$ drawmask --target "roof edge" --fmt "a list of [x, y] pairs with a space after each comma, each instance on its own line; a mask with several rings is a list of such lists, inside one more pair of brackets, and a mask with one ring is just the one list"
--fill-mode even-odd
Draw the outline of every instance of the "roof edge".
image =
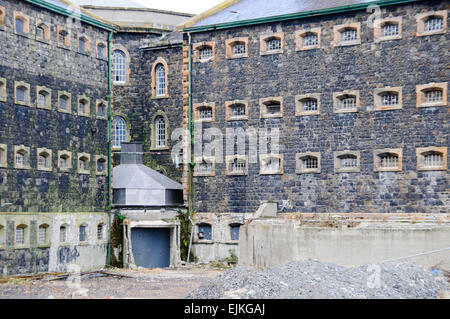
[[76, 14], [76, 12], [62, 8], [56, 5], [50, 3], [44, 0], [24, 0], [27, 2], [44, 8], [54, 12], [60, 14], [67, 16], [73, 16], [74, 12], [81, 21], [94, 26], [100, 28], [110, 31], [114, 31], [117, 26], [113, 23], [102, 18], [81, 7], [76, 5], [69, 1], [65, 0], [58, 0], [65, 4], [69, 7], [73, 9], [83, 13], [85, 15], [80, 15]]
[[144, 8], [122, 7], [105, 6], [87, 5], [81, 5], [82, 8], [87, 9], [94, 9], [103, 10], [101, 9], [109, 10], [113, 10], [138, 11], [153, 12], [158, 13], [175, 15], [189, 17], [193, 17], [196, 15], [195, 14], [165, 10], [150, 8]]
[[[225, 29], [244, 26], [252, 25], [297, 19], [338, 13], [354, 11], [365, 9], [371, 5], [385, 6], [403, 4], [423, 1], [425, 0], [377, 0], [371, 2], [363, 3], [317, 10], [294, 13], [282, 15], [253, 19], [215, 24], [196, 27], [187, 27], [182, 25], [176, 26], [182, 28], [182, 32], [201, 32], [221, 29]], [[198, 21], [194, 21], [194, 23], [199, 21], [211, 15], [202, 17]], [[219, 10], [213, 13], [213, 14], [219, 11]]]
[[196, 23], [216, 13], [221, 11], [234, 4], [240, 1], [241, 0], [227, 0], [220, 3], [212, 8], [189, 19], [183, 23], [178, 25], [177, 28], [180, 32], [181, 31], [186, 28], [191, 26]]

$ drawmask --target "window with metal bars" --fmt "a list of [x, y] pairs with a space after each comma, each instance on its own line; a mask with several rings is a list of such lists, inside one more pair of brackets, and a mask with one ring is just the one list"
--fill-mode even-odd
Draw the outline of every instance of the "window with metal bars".
[[339, 99], [339, 105], [340, 109], [352, 109], [356, 108], [356, 97], [354, 96], [344, 96]]
[[276, 114], [280, 114], [281, 112], [281, 103], [276, 101], [265, 102], [266, 109], [266, 113], [272, 115]]
[[86, 241], [87, 239], [86, 233], [87, 227], [86, 225], [81, 225], [79, 228], [79, 241], [82, 242]]
[[22, 150], [17, 151], [15, 157], [15, 162], [18, 167], [23, 167], [28, 165], [29, 163], [29, 157], [28, 152], [22, 149]]
[[69, 97], [65, 95], [61, 95], [59, 98], [59, 105], [60, 109], [64, 110], [68, 110], [69, 98]]
[[25, 243], [25, 227], [23, 226], [17, 226], [16, 228], [15, 237], [15, 241], [16, 245], [24, 245]]
[[318, 160], [316, 157], [310, 156], [306, 156], [302, 158], [301, 157], [302, 169], [317, 169], [318, 167]]
[[47, 242], [47, 226], [41, 225], [40, 227], [39, 225], [38, 236], [38, 242], [39, 244], [43, 244]]
[[97, 110], [97, 116], [100, 117], [105, 117], [106, 115], [106, 108], [105, 104], [101, 103], [99, 105], [98, 103]]
[[279, 158], [271, 157], [266, 160], [265, 167], [267, 171], [275, 172], [280, 170], [280, 160]]
[[303, 46], [307, 47], [312, 46], [317, 46], [318, 44], [318, 35], [317, 35], [313, 33], [307, 33], [303, 38]]
[[43, 39], [44, 37], [45, 31], [43, 26], [41, 25], [40, 25], [36, 27], [36, 37]]
[[208, 46], [206, 46], [199, 49], [199, 56], [201, 60], [206, 60], [212, 57], [212, 48]]
[[51, 161], [50, 160], [50, 155], [46, 152], [41, 152], [38, 156], [38, 165], [42, 168], [50, 168]]
[[434, 152], [428, 152], [424, 154], [423, 155], [423, 166], [428, 167], [440, 167], [443, 165], [444, 161], [443, 155], [442, 153]]
[[59, 239], [60, 242], [63, 243], [67, 242], [67, 230], [66, 226], [60, 226]]
[[399, 35], [399, 25], [395, 23], [387, 23], [382, 26], [382, 36], [384, 37], [395, 36]]
[[301, 101], [302, 103], [303, 111], [317, 111], [318, 109], [318, 102], [317, 100], [312, 98], [308, 98]]
[[102, 158], [97, 160], [97, 172], [99, 173], [103, 173], [106, 169], [106, 163], [105, 159]]
[[81, 114], [87, 114], [89, 113], [88, 106], [88, 101], [84, 99], [81, 99], [79, 102], [78, 112]]
[[382, 105], [384, 106], [397, 105], [399, 102], [399, 97], [397, 93], [386, 93], [381, 96], [382, 100]]
[[211, 107], [203, 107], [199, 108], [199, 113], [200, 119], [212, 119], [213, 114], [212, 109]]
[[244, 104], [233, 104], [235, 105], [231, 105], [230, 107], [232, 111], [232, 116], [245, 116], [246, 114], [246, 108]]
[[7, 161], [7, 154], [5, 149], [1, 147], [0, 148], [0, 164], [5, 164]]
[[100, 42], [97, 46], [97, 56], [98, 58], [102, 58], [106, 55], [104, 53], [105, 51], [105, 45], [101, 43]]
[[399, 159], [398, 155], [390, 153], [385, 153], [378, 155], [380, 159], [380, 167], [383, 168], [398, 168], [399, 164]]
[[246, 169], [246, 161], [241, 159], [234, 159], [231, 163], [231, 172], [234, 173], [244, 173]]
[[113, 55], [113, 80], [114, 82], [123, 83], [126, 81], [126, 56], [124, 52], [120, 50], [114, 50]]
[[245, 54], [246, 52], [245, 43], [241, 42], [238, 42], [233, 45], [232, 46], [232, 54], [234, 55]]
[[99, 224], [97, 227], [97, 239], [99, 240], [103, 240], [104, 236], [104, 226], [103, 224]]
[[347, 155], [345, 155], [339, 156], [340, 166], [342, 168], [353, 168], [358, 167], [358, 161], [357, 156], [349, 154]]
[[197, 165], [198, 172], [201, 173], [210, 173], [212, 170], [212, 163], [205, 161], [203, 161]]
[[69, 156], [64, 154], [65, 155], [61, 155], [59, 159], [59, 167], [62, 169], [66, 169], [71, 167], [70, 162], [70, 158]]
[[439, 102], [443, 101], [443, 94], [442, 90], [437, 89], [433, 89], [431, 90], [427, 90], [429, 91], [425, 92], [425, 100], [427, 103], [438, 102]]
[[112, 135], [113, 143], [113, 147], [121, 147], [121, 143], [126, 141], [127, 139], [127, 135], [126, 124], [125, 120], [121, 117], [116, 115], [113, 119], [113, 130]]
[[85, 170], [83, 171], [89, 170], [89, 159], [87, 157], [83, 156], [79, 158], [79, 169], [81, 170]]
[[437, 31], [442, 31], [444, 27], [444, 23], [443, 18], [434, 16], [429, 18], [425, 21], [425, 30], [426, 32]]
[[41, 90], [38, 94], [38, 106], [43, 107], [45, 107], [49, 105], [48, 100], [49, 95], [48, 92]]
[[156, 95], [159, 96], [164, 96], [166, 93], [166, 73], [164, 65], [160, 64], [159, 63], [156, 67], [155, 76], [156, 74]]
[[165, 119], [161, 116], [157, 116], [155, 119], [156, 140], [156, 146], [159, 147], [165, 147], [166, 145], [166, 123]]
[[358, 38], [358, 33], [356, 29], [346, 29], [341, 32], [341, 41], [344, 42], [356, 41]]
[[82, 37], [83, 38], [79, 38], [79, 52], [82, 53], [86, 53], [86, 45], [87, 41], [86, 39]]
[[267, 43], [267, 51], [273, 51], [280, 50], [281, 48], [281, 40], [277, 38], [272, 38], [268, 39], [266, 43]]
[[66, 31], [62, 30], [58, 33], [58, 41], [59, 45], [61, 45], [66, 46], [67, 44], [67, 39], [68, 33]]

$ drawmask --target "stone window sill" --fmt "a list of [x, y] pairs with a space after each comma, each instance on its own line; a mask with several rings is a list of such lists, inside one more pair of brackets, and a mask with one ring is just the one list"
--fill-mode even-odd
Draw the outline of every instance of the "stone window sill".
[[39, 109], [51, 110], [51, 106], [49, 105], [45, 106], [41, 106], [37, 105], [36, 108]]
[[214, 244], [214, 241], [212, 240], [196, 240], [195, 239], [194, 244]]
[[361, 43], [361, 41], [359, 40], [355, 40], [357, 41], [341, 42], [336, 45], [337, 47], [348, 46], [360, 45]]
[[26, 38], [30, 38], [30, 35], [27, 33], [22, 33], [15, 31], [14, 33], [19, 36]]
[[38, 248], [50, 248], [50, 244], [48, 243], [44, 244], [40, 244], [39, 243]]
[[303, 46], [298, 49], [295, 50], [297, 51], [305, 51], [309, 50], [320, 49], [320, 46], [316, 45], [314, 46]]
[[22, 245], [18, 246], [15, 246], [14, 249], [17, 250], [21, 250], [30, 249], [30, 247], [26, 245]]
[[90, 175], [90, 171], [80, 170], [78, 170], [78, 174], [86, 175]]
[[231, 117], [227, 120], [230, 121], [247, 121], [248, 119], [248, 117], [246, 116], [234, 116], [236, 117]]
[[5, 30], [5, 26], [4, 25], [0, 25], [0, 31], [4, 31]]
[[86, 241], [82, 241], [81, 243], [80, 241], [78, 245], [81, 246], [87, 246], [90, 244]]
[[360, 173], [360, 168], [346, 168], [348, 169], [341, 168], [337, 168], [335, 171], [335, 173]]
[[51, 172], [52, 170], [51, 166], [50, 168], [40, 167], [38, 167], [37, 170], [40, 171], [44, 171]]
[[358, 111], [358, 109], [342, 109], [340, 110], [334, 110], [334, 113], [338, 113], [336, 114], [343, 113], [357, 113]]
[[232, 55], [227, 57], [227, 59], [237, 59], [244, 58], [248, 58], [248, 55], [246, 54], [240, 54], [238, 55]]
[[424, 103], [417, 105], [418, 108], [435, 107], [441, 107], [446, 106], [448, 105], [443, 102], [437, 102], [433, 103]]
[[72, 114], [71, 111], [67, 110], [65, 110], [58, 108], [58, 112], [68, 114]]
[[78, 113], [79, 116], [90, 117], [90, 114], [84, 113]]
[[263, 55], [267, 55], [282, 54], [283, 52], [283, 50], [279, 49], [281, 50], [265, 51], [261, 52], [262, 57]]
[[304, 169], [302, 170], [296, 170], [296, 173], [299, 174], [316, 174], [320, 173], [320, 169]]
[[400, 104], [396, 104], [398, 105], [382, 106], [377, 106], [377, 104], [374, 108], [375, 111], [382, 111], [397, 110], [402, 109], [402, 105]]
[[25, 102], [15, 101], [15, 104], [18, 105], [29, 107], [31, 107], [30, 102]]
[[31, 170], [31, 166], [15, 166], [14, 168], [16, 169], [23, 170]]
[[44, 38], [42, 38], [36, 37], [36, 38], [35, 40], [42, 43], [46, 44], [50, 44], [50, 41]]
[[153, 100], [168, 99], [169, 97], [169, 95], [165, 95], [163, 96], [152, 96], [151, 99]]
[[64, 45], [59, 44], [56, 46], [62, 49], [70, 51], [71, 50], [69, 46], [66, 46]]
[[442, 30], [438, 31], [431, 31], [423, 32], [419, 34], [416, 35], [418, 36], [429, 36], [433, 35], [446, 34], [446, 30]]
[[68, 242], [63, 242], [61, 243], [60, 241], [59, 246], [60, 247], [66, 247], [72, 245]]
[[90, 55], [89, 52], [82, 52], [78, 51], [77, 53], [84, 56], [89, 56]]

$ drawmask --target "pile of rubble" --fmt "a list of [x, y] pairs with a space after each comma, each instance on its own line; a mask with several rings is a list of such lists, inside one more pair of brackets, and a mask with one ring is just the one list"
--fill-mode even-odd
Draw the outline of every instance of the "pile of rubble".
[[187, 296], [188, 299], [219, 299], [223, 298], [238, 299], [327, 299], [393, 299], [422, 299], [435, 298], [450, 288], [447, 279], [438, 269], [430, 270], [414, 264], [404, 263], [383, 263], [350, 268], [343, 267], [338, 265], [311, 260], [290, 262], [286, 264], [273, 267], [264, 271], [243, 267], [236, 267], [202, 285]]

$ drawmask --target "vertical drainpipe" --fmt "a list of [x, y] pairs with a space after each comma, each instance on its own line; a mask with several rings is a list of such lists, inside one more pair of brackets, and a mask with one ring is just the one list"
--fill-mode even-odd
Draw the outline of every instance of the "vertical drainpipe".
[[111, 153], [112, 149], [111, 145], [112, 111], [112, 106], [111, 108], [112, 100], [112, 95], [111, 66], [111, 44], [113, 33], [113, 31], [111, 31], [108, 38], [108, 96], [107, 94], [108, 102], [108, 176], [107, 199], [108, 225], [108, 234], [107, 261], [107, 265], [111, 265], [111, 213], [112, 203], [111, 196], [112, 188], [111, 190], [112, 185], [111, 181], [112, 177], [112, 164]]
[[189, 139], [190, 151], [189, 174], [188, 186], [189, 194], [189, 211], [191, 214], [194, 209], [194, 199], [193, 180], [194, 158], [193, 150], [194, 142], [192, 116], [193, 111], [192, 108], [192, 42], [191, 35], [188, 31], [188, 44], [189, 50], [188, 54], [189, 64], [189, 71], [188, 80], [189, 86], [188, 90], [189, 98]]

